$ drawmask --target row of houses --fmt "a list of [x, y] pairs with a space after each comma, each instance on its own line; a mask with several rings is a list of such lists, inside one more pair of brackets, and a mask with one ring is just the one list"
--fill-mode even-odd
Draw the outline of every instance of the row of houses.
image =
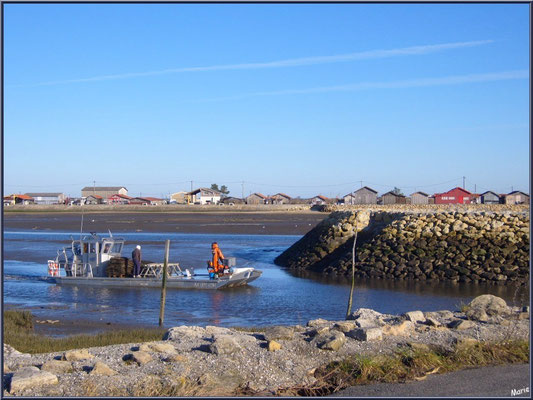
[[355, 205], [368, 204], [518, 204], [529, 204], [529, 195], [520, 191], [513, 191], [507, 194], [498, 194], [492, 191], [476, 194], [459, 187], [454, 188], [446, 192], [430, 195], [420, 191], [413, 193], [409, 196], [405, 196], [397, 191], [390, 191], [380, 196], [376, 190], [366, 186], [347, 194], [341, 198], [328, 198], [322, 195], [318, 195], [308, 199], [294, 198], [284, 193], [279, 193], [267, 196], [256, 192], [245, 198], [241, 198], [226, 196], [219, 191], [207, 188], [199, 188], [190, 192], [183, 191], [172, 194], [169, 199], [164, 199], [152, 197], [134, 197], [128, 196], [128, 190], [124, 187], [94, 187], [83, 187], [81, 198], [71, 199], [61, 193], [37, 193], [15, 194], [4, 197], [4, 206], [15, 204], [121, 204], [144, 205], [181, 204], [197, 204], [201, 205], [214, 204], [304, 204], [316, 205], [335, 204]]
[[436, 193], [432, 195], [419, 191], [412, 194], [408, 197], [400, 193], [394, 191], [390, 191], [378, 197], [376, 191], [366, 186], [343, 197], [340, 203], [345, 204], [449, 204], [529, 204], [529, 195], [520, 191], [513, 191], [507, 194], [497, 194], [492, 191], [488, 191], [481, 194], [472, 193], [462, 188], [457, 187], [443, 193]]

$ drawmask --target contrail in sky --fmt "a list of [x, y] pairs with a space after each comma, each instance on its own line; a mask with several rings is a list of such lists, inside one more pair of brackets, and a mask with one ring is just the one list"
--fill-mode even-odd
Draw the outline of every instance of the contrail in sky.
[[43, 82], [33, 84], [9, 85], [11, 87], [23, 87], [44, 86], [64, 84], [111, 80], [179, 73], [196, 72], [234, 70], [246, 70], [276, 68], [294, 67], [353, 61], [357, 60], [376, 59], [412, 55], [422, 55], [446, 50], [478, 46], [493, 43], [493, 40], [480, 40], [478, 41], [472, 41], [416, 46], [384, 50], [373, 50], [339, 55], [298, 58], [257, 63], [248, 63], [178, 68], [144, 72], [138, 72], [96, 76], [94, 77]]
[[370, 89], [394, 89], [424, 87], [451, 85], [469, 83], [497, 81], [506, 80], [525, 79], [529, 78], [529, 70], [517, 70], [495, 73], [475, 74], [451, 76], [436, 78], [422, 78], [407, 80], [384, 82], [364, 82], [352, 84], [333, 86], [275, 91], [257, 92], [225, 97], [206, 99], [200, 99], [195, 101], [202, 102], [232, 100], [236, 100], [250, 97], [265, 96], [320, 93], [337, 92], [346, 92]]

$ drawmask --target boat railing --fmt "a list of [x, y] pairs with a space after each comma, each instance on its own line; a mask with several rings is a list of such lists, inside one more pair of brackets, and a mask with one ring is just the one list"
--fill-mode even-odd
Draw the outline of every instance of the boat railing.
[[[143, 277], [154, 277], [159, 278], [162, 276], [164, 265], [163, 263], [150, 263], [144, 265], [141, 270], [141, 274], [139, 274]], [[167, 277], [177, 276], [180, 277], [186, 276], [190, 276], [190, 274], [184, 273], [181, 269], [178, 263], [169, 263], [167, 270]]]
[[[66, 261], [61, 261], [57, 263], [59, 270], [64, 269], [66, 277], [93, 277], [92, 267], [90, 263], [76, 262], [74, 263]], [[58, 274], [54, 276], [59, 276], [59, 272]]]

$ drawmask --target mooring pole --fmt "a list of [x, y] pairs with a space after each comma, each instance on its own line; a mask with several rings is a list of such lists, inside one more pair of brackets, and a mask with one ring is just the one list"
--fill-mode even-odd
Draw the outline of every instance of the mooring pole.
[[358, 231], [357, 228], [357, 220], [358, 214], [356, 214], [355, 225], [354, 230], [355, 232], [353, 245], [352, 252], [352, 275], [351, 286], [348, 304], [346, 315], [347, 320], [351, 313], [353, 299], [353, 295], [355, 284], [355, 255], [357, 236]]
[[169, 254], [170, 240], [166, 240], [165, 247], [165, 253], [163, 269], [162, 283], [161, 296], [161, 300], [159, 320], [159, 326], [163, 326], [166, 295], [166, 288], [167, 278], [168, 262]]

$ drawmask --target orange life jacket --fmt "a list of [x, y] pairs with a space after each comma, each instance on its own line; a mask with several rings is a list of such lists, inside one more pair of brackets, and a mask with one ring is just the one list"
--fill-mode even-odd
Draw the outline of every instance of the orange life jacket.
[[212, 252], [213, 256], [210, 265], [215, 271], [217, 274], [220, 270], [224, 270], [224, 265], [219, 261], [224, 259], [224, 258], [223, 254], [218, 246], [216, 242], [212, 244]]

